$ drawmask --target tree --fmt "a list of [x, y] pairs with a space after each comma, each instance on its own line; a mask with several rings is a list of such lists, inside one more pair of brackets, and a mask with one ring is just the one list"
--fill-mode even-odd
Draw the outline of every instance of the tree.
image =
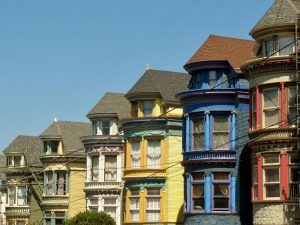
[[96, 212], [86, 211], [88, 212], [83, 212], [79, 213], [72, 218], [70, 219], [65, 220], [63, 224], [66, 225], [116, 225], [116, 224], [113, 218], [105, 213], [103, 212]]

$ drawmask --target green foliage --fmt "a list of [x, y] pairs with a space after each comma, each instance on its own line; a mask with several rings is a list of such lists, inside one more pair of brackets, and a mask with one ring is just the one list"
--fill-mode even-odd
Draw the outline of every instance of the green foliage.
[[116, 224], [112, 217], [103, 212], [94, 212], [88, 211], [86, 212], [82, 212], [77, 214], [77, 215], [70, 219], [65, 220], [63, 224], [64, 225], [116, 225]]

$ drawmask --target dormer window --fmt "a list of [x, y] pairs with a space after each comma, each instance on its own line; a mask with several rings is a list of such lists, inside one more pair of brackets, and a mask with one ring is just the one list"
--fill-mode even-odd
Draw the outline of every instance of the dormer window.
[[45, 141], [44, 144], [44, 152], [47, 154], [57, 154], [58, 152], [59, 141]]
[[148, 100], [144, 101], [143, 102], [143, 116], [148, 117], [152, 116], [153, 102], [154, 101]]
[[290, 36], [273, 36], [272, 38], [266, 39], [263, 42], [264, 52], [264, 56], [269, 57], [267, 56], [272, 56], [287, 55], [292, 54], [294, 51], [294, 37]]
[[7, 167], [23, 167], [24, 165], [24, 156], [19, 155], [15, 155], [13, 156], [7, 156]]
[[138, 102], [133, 102], [132, 105], [132, 117], [138, 117]]
[[113, 125], [114, 125], [113, 121], [109, 120], [105, 120], [101, 121], [95, 121], [93, 125], [94, 127], [94, 135], [110, 135], [112, 134], [111, 130]]
[[101, 125], [102, 135], [109, 135], [110, 133], [110, 121], [102, 121], [102, 127]]

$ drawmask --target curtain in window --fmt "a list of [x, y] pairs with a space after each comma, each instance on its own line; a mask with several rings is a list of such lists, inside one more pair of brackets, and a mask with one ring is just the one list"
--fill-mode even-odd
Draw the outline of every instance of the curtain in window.
[[57, 194], [60, 195], [64, 195], [65, 193], [65, 173], [61, 172], [60, 171], [57, 175]]
[[153, 222], [160, 221], [160, 198], [147, 198], [147, 203], [146, 218], [147, 222]]
[[104, 179], [106, 180], [113, 181], [117, 179], [117, 156], [107, 156], [109, 155], [105, 156], [105, 170]]
[[138, 141], [132, 141], [131, 144], [131, 163], [132, 169], [136, 169], [140, 168], [140, 142]]
[[229, 196], [229, 185], [225, 184], [215, 184], [214, 187], [214, 195], [219, 196]]
[[98, 180], [99, 172], [99, 156], [92, 156], [92, 166], [91, 171], [92, 169], [91, 173], [92, 171], [92, 180]]
[[154, 169], [161, 168], [161, 141], [159, 140], [148, 140], [147, 153], [147, 168]]
[[26, 197], [27, 199], [26, 187], [24, 186], [19, 186], [17, 189], [17, 197], [18, 201], [17, 202], [19, 206], [23, 206], [26, 205]]
[[130, 201], [130, 220], [133, 221], [139, 221], [139, 198], [131, 198]]
[[194, 184], [193, 187], [193, 195], [196, 197], [204, 196], [204, 185], [202, 184]]
[[194, 120], [193, 119], [194, 129], [193, 133], [194, 143], [194, 149], [204, 148], [204, 120], [202, 118], [198, 118]]
[[53, 183], [53, 174], [51, 173], [47, 173], [46, 176], [46, 180], [47, 178], [46, 183], [46, 193], [47, 195], [51, 195], [53, 192], [53, 187], [52, 189]]
[[228, 148], [229, 136], [228, 128], [229, 130], [228, 123], [228, 117], [226, 116], [215, 116], [214, 119], [214, 135], [213, 133], [214, 147], [217, 148]]
[[9, 206], [13, 206], [15, 201], [15, 187], [11, 186], [9, 188]]

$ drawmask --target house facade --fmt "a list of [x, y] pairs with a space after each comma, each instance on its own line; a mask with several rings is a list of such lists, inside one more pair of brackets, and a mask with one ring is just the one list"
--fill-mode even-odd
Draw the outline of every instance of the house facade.
[[84, 190], [84, 186], [86, 171], [86, 159], [83, 145], [80, 139], [83, 136], [89, 136], [91, 133], [91, 125], [87, 123], [64, 121], [55, 121], [40, 135], [40, 139], [43, 141], [44, 151], [40, 159], [43, 164], [43, 193], [42, 197], [43, 221], [44, 225], [62, 225], [64, 219], [73, 217], [75, 215], [79, 212], [85, 211], [86, 207], [86, 203]]
[[108, 214], [115, 219], [117, 225], [121, 225], [123, 217], [122, 213], [122, 202], [123, 180], [122, 182], [124, 159], [124, 151], [125, 145], [123, 139], [123, 137], [119, 131], [120, 123], [120, 119], [130, 117], [130, 106], [129, 102], [124, 96], [124, 94], [114, 93], [106, 93], [87, 115], [87, 116], [92, 123], [92, 135], [80, 138], [84, 144], [87, 162], [86, 163], [86, 171], [87, 173], [84, 190], [86, 195], [87, 205], [87, 210], [94, 211], [102, 211]]
[[180, 164], [181, 160], [181, 142], [182, 110], [177, 99], [174, 97], [176, 93], [185, 89], [188, 82], [188, 75], [186, 74], [164, 71], [154, 70], [148, 69], [144, 74], [128, 92], [125, 97], [131, 102], [131, 117], [122, 121], [122, 128], [126, 145], [125, 151], [124, 186], [124, 224], [183, 224], [183, 170]]
[[2, 168], [0, 168], [0, 225], [6, 225], [5, 209], [6, 207], [6, 188], [5, 184], [6, 184], [5, 170], [6, 160], [5, 155], [0, 155], [0, 166], [1, 164]]
[[184, 122], [183, 131], [183, 156], [185, 200], [185, 225], [200, 224], [241, 224], [243, 220], [247, 220], [246, 215], [240, 215], [240, 204], [247, 208], [251, 202], [247, 197], [247, 190], [241, 190], [240, 184], [247, 185], [245, 177], [240, 174], [240, 168], [242, 164], [243, 151], [246, 151], [247, 139], [249, 100], [248, 82], [239, 69], [240, 64], [251, 57], [253, 47], [255, 43], [252, 41], [211, 35], [191, 58], [184, 67], [190, 75], [189, 90], [182, 92], [177, 95], [183, 105]]
[[243, 70], [246, 74], [250, 84], [250, 125], [249, 132], [251, 152], [252, 168], [252, 191], [253, 213], [253, 223], [259, 225], [264, 224], [295, 224], [299, 218], [299, 180], [298, 169], [299, 159], [297, 154], [299, 151], [299, 130], [297, 130], [299, 122], [299, 111], [297, 105], [299, 96], [298, 87], [299, 77], [297, 77], [298, 59], [296, 40], [299, 35], [299, 14], [300, 6], [299, 1], [294, 0], [284, 1], [276, 0], [271, 7], [257, 23], [249, 34], [256, 40], [257, 44], [254, 53], [254, 58], [246, 62], [242, 67]]
[[38, 158], [42, 153], [42, 143], [38, 137], [32, 136], [19, 136], [3, 151], [6, 159], [6, 168], [5, 172], [6, 180], [6, 198], [5, 213], [7, 225], [16, 225], [39, 224], [42, 220], [41, 198], [42, 192], [41, 188], [42, 178], [41, 174], [42, 172], [42, 165]]

